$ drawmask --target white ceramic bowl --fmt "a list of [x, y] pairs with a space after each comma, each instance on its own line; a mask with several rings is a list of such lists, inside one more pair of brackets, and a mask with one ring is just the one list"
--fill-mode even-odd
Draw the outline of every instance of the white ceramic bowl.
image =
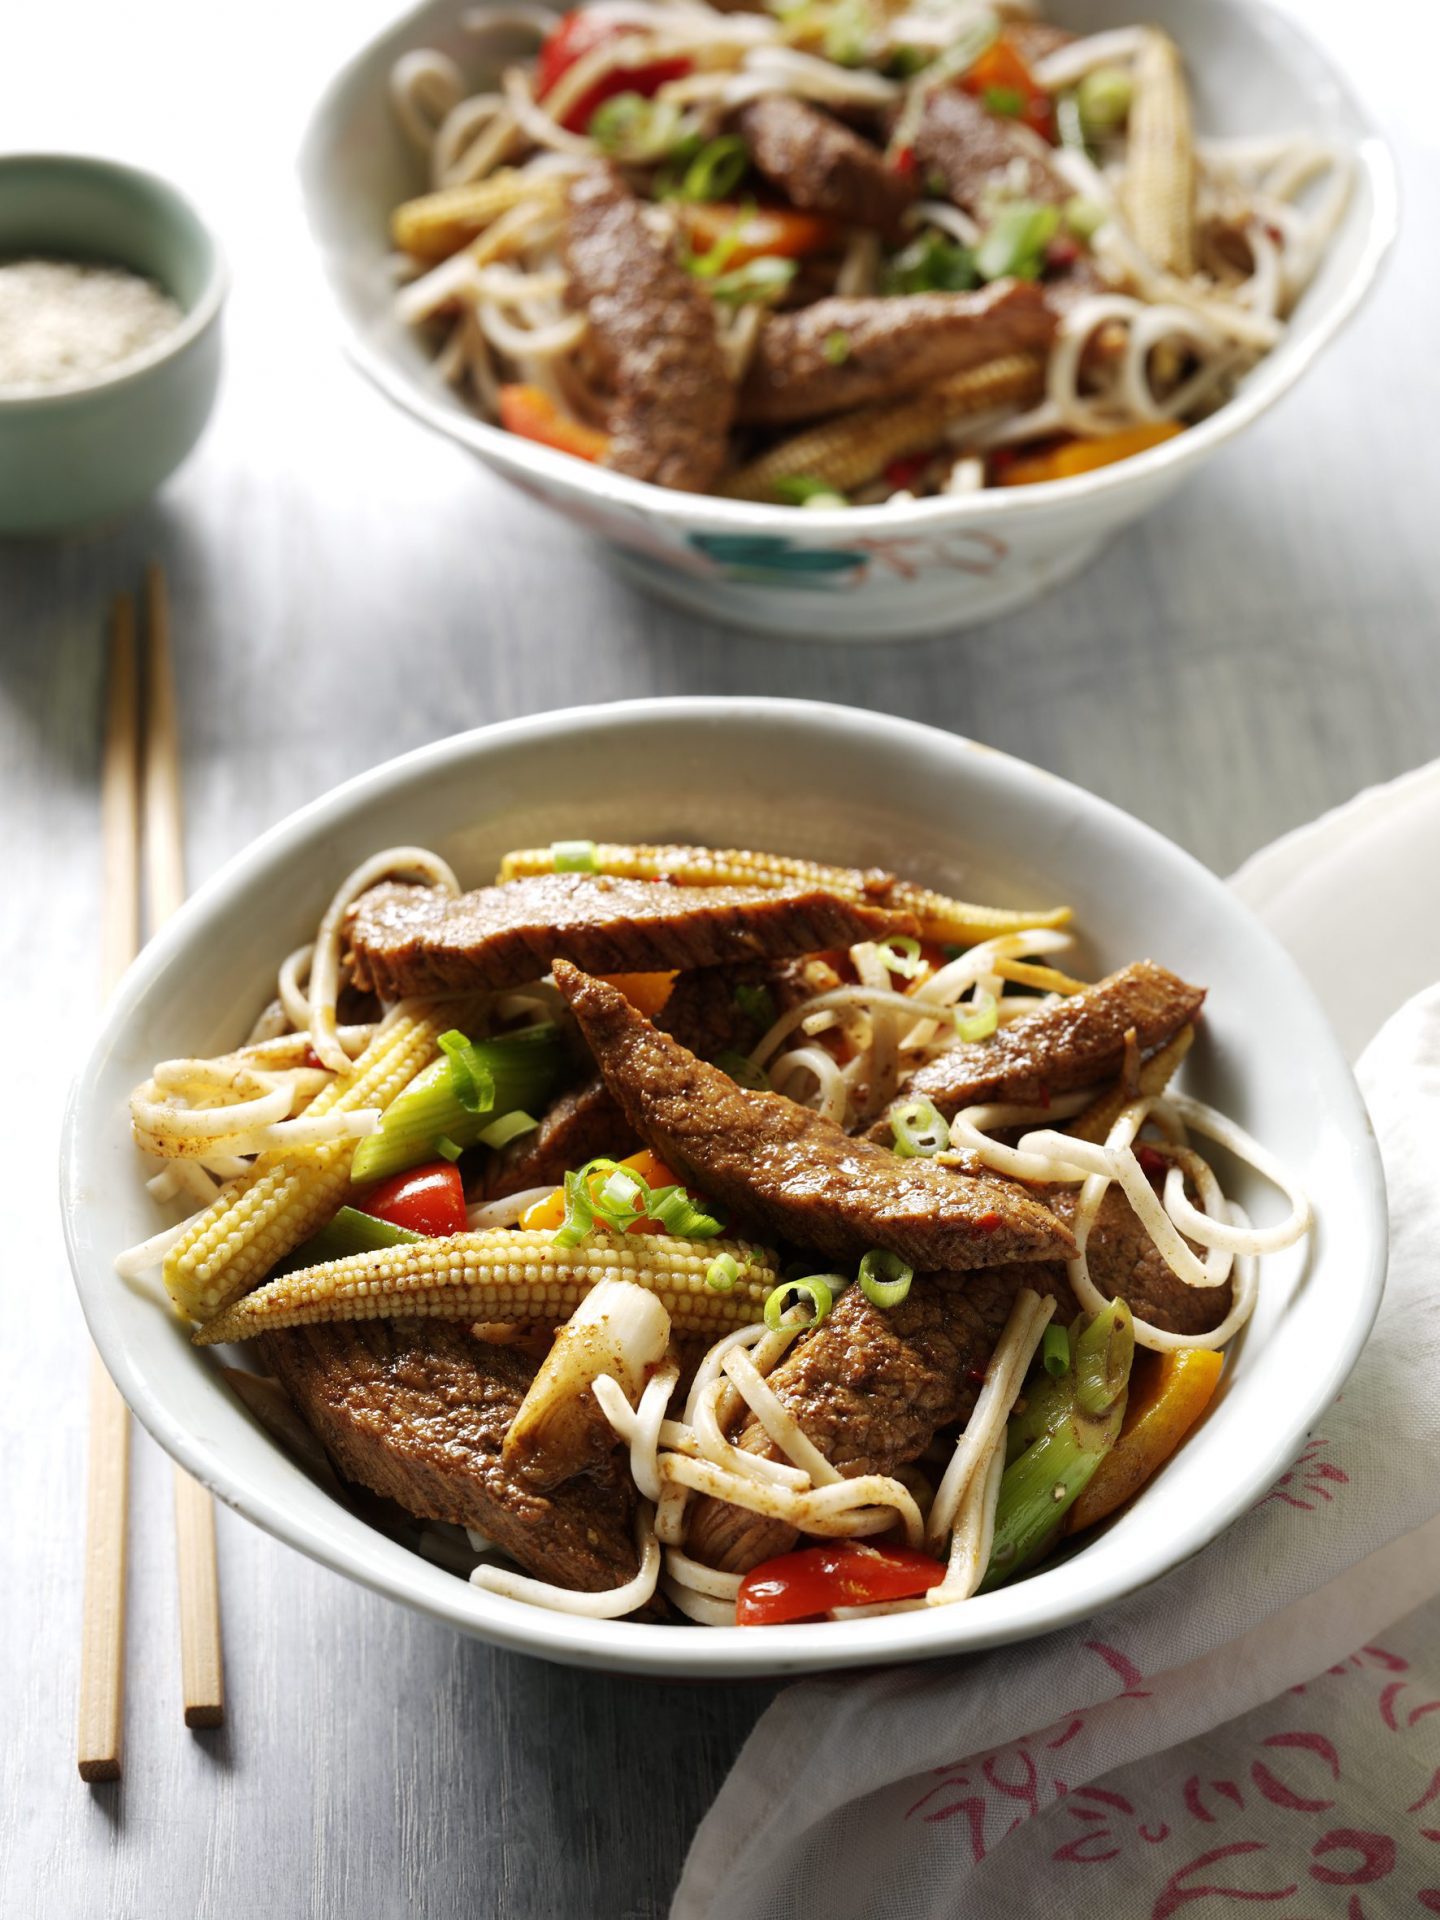
[[[1182, 480], [1287, 393], [1361, 303], [1397, 230], [1396, 185], [1389, 151], [1338, 74], [1294, 23], [1259, 0], [1058, 0], [1046, 10], [1064, 25], [1090, 31], [1149, 18], [1169, 28], [1187, 53], [1202, 131], [1230, 135], [1308, 130], [1355, 151], [1355, 189], [1335, 240], [1278, 348], [1259, 364], [1227, 407], [1176, 439], [1131, 460], [1064, 482], [893, 506], [806, 513], [659, 489], [530, 443], [478, 420], [435, 372], [426, 344], [397, 321], [387, 235], [389, 209], [427, 186], [422, 166], [395, 123], [387, 92], [389, 72], [399, 55], [420, 45], [441, 48], [481, 81], [474, 42], [462, 24], [469, 0], [427, 0], [368, 46], [339, 74], [317, 109], [304, 144], [300, 172], [310, 223], [354, 358], [383, 391], [422, 421], [468, 446], [513, 483], [609, 543], [627, 574], [687, 610], [742, 626], [825, 639], [874, 640], [953, 630], [1014, 608], [1072, 575], [1118, 530], [1167, 497]], [[523, 57], [534, 40], [486, 42], [502, 58]]]
[[[121, 1391], [157, 1440], [224, 1501], [304, 1552], [391, 1597], [500, 1644], [579, 1664], [664, 1673], [757, 1674], [922, 1657], [1020, 1639], [1089, 1615], [1183, 1562], [1250, 1506], [1288, 1464], [1354, 1364], [1379, 1304], [1386, 1237], [1382, 1173], [1356, 1088], [1328, 1025], [1293, 963], [1219, 880], [1147, 827], [1060, 780], [960, 738], [887, 717], [816, 704], [758, 700], [667, 700], [573, 710], [464, 734], [385, 765], [340, 788], [267, 833], [194, 897], [126, 975], [71, 1098], [63, 1146], [62, 1194], [70, 1256], [92, 1334]], [[278, 958], [308, 937], [339, 875], [383, 844], [430, 844], [472, 882], [490, 879], [505, 848], [577, 835], [761, 846], [860, 865], [892, 865], [938, 885], [1004, 904], [1060, 896], [1074, 903], [1097, 970], [1149, 953], [1211, 989], [1202, 1037], [1185, 1069], [1185, 1086], [1218, 1103], [1285, 1159], [1318, 1203], [1314, 1243], [1268, 1262], [1257, 1315], [1233, 1350], [1215, 1406], [1185, 1447], [1135, 1505], [1068, 1562], [966, 1605], [869, 1621], [750, 1630], [584, 1621], [485, 1595], [374, 1530], [320, 1489], [254, 1424], [174, 1317], [114, 1277], [113, 1255], [159, 1227], [127, 1129], [126, 1096], [157, 1059], [233, 1045], [270, 989]], [[1258, 1218], [1274, 1217], [1277, 1197], [1236, 1186]]]

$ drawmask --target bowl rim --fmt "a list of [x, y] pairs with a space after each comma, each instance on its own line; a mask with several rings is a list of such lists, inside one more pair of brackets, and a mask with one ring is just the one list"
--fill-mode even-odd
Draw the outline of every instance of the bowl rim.
[[228, 294], [231, 277], [227, 259], [212, 223], [206, 219], [193, 199], [165, 176], [153, 170], [106, 155], [62, 150], [29, 149], [0, 155], [0, 174], [22, 166], [45, 166], [62, 173], [122, 176], [147, 187], [193, 223], [209, 250], [208, 270], [199, 296], [178, 325], [141, 352], [83, 382], [31, 392], [0, 393], [0, 413], [15, 414], [81, 402], [98, 393], [113, 391], [140, 379], [166, 361], [181, 354], [214, 323]]
[[[669, 1674], [768, 1675], [935, 1657], [1020, 1641], [1090, 1616], [1173, 1571], [1239, 1519], [1291, 1464], [1316, 1419], [1338, 1394], [1363, 1347], [1380, 1304], [1388, 1249], [1384, 1171], [1358, 1088], [1310, 987], [1281, 945], [1218, 876], [1140, 819], [1039, 768], [960, 736], [891, 715], [807, 700], [673, 696], [561, 710], [482, 726], [423, 746], [349, 779], [270, 827], [213, 875], [146, 947], [121, 981], [67, 1100], [60, 1154], [60, 1200], [68, 1260], [90, 1331], [123, 1396], [158, 1443], [216, 1495], [285, 1543], [387, 1597], [508, 1649], [610, 1670]], [[1086, 1570], [1084, 1553], [1067, 1563], [1064, 1595], [1049, 1594], [1046, 1574], [960, 1608], [833, 1624], [820, 1639], [803, 1627], [676, 1632], [672, 1625], [586, 1620], [483, 1594], [456, 1578], [423, 1591], [434, 1569], [368, 1528], [355, 1539], [317, 1539], [294, 1514], [283, 1489], [243, 1484], [220, 1447], [185, 1427], [157, 1395], [109, 1314], [115, 1280], [101, 1249], [87, 1251], [78, 1226], [84, 1207], [82, 1139], [97, 1125], [96, 1084], [124, 1031], [163, 973], [237, 893], [364, 807], [485, 755], [490, 748], [562, 740], [577, 729], [667, 727], [714, 721], [718, 708], [730, 721], [802, 727], [827, 742], [906, 744], [955, 756], [980, 755], [998, 794], [1041, 789], [1129, 844], [1145, 846], [1232, 920], [1239, 915], [1329, 1046], [1336, 1100], [1326, 1117], [1342, 1130], [1355, 1175], [1346, 1210], [1352, 1212], [1353, 1310], [1323, 1366], [1312, 1370], [1285, 1415], [1205, 1513], [1180, 1517], [1173, 1532], [1108, 1573]]]
[[[1238, 392], [1216, 412], [1183, 433], [1119, 462], [1057, 481], [918, 500], [899, 510], [886, 505], [806, 510], [798, 520], [795, 508], [664, 488], [526, 441], [493, 424], [441, 404], [408, 372], [370, 344], [360, 326], [346, 314], [325, 272], [334, 321], [348, 356], [387, 398], [431, 429], [469, 448], [492, 466], [619, 509], [655, 516], [684, 531], [692, 527], [750, 533], [805, 532], [808, 546], [848, 534], [857, 539], [912, 529], [921, 531], [1011, 520], [1034, 509], [1062, 511], [1071, 505], [1174, 480], [1239, 434], [1290, 392], [1360, 309], [1399, 233], [1398, 167], [1388, 141], [1348, 80], [1298, 18], [1271, 0], [1196, 0], [1199, 11], [1243, 11], [1262, 15], [1272, 36], [1287, 34], [1302, 45], [1361, 129], [1352, 149], [1354, 164], [1369, 184], [1374, 209], [1351, 273], [1305, 333], [1281, 341], [1291, 349], [1276, 368], [1277, 347], [1259, 361]], [[331, 78], [312, 111], [299, 148], [300, 188], [307, 224], [323, 260], [313, 183], [318, 171], [314, 161], [338, 102], [359, 71], [433, 9], [434, 0], [419, 0], [407, 13], [370, 37]], [[478, 0], [479, 11], [503, 6], [503, 0]], [[452, 0], [455, 12], [477, 10]]]

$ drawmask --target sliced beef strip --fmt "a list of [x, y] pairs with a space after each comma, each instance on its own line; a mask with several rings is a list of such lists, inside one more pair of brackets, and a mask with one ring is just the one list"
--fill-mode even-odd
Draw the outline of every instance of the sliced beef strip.
[[[1087, 1243], [1087, 1264], [1096, 1286], [1106, 1297], [1124, 1296], [1136, 1317], [1168, 1331], [1188, 1335], [1211, 1332], [1230, 1312], [1233, 1298], [1231, 1283], [1204, 1289], [1189, 1287], [1171, 1272], [1121, 1189], [1113, 1184], [1106, 1192]], [[1050, 1195], [1050, 1203], [1059, 1217], [1072, 1224], [1078, 1196], [1077, 1190], [1059, 1190]]]
[[751, 102], [740, 114], [740, 128], [755, 166], [798, 208], [827, 215], [850, 225], [873, 229], [894, 238], [916, 196], [912, 182], [887, 164], [880, 150], [822, 109], [795, 97], [774, 94]]
[[[763, 325], [739, 399], [739, 418], [747, 423], [780, 423], [808, 419], [903, 394], [1006, 355], [1047, 349], [1057, 324], [1039, 287], [1024, 282], [998, 281], [977, 293], [926, 293], [897, 298], [826, 298], [791, 313], [773, 314]], [[836, 353], [836, 338], [844, 340], [844, 353]]]
[[1074, 190], [1037, 149], [1036, 138], [1014, 121], [989, 113], [978, 100], [958, 88], [940, 87], [929, 93], [915, 134], [914, 151], [921, 180], [927, 183], [936, 175], [950, 199], [974, 217], [983, 215], [987, 199], [998, 187], [1009, 197], [1063, 206]]
[[725, 462], [735, 390], [720, 347], [712, 303], [647, 226], [641, 203], [613, 170], [597, 166], [577, 176], [568, 189], [565, 252], [572, 300], [588, 315], [592, 339], [617, 395], [608, 425], [612, 439], [605, 463], [618, 471], [671, 488], [703, 492], [712, 488]]
[[619, 1157], [631, 1150], [634, 1134], [599, 1074], [590, 1074], [582, 1083], [559, 1094], [533, 1131], [521, 1136], [488, 1160], [480, 1196], [488, 1202], [533, 1188], [559, 1186], [565, 1173], [600, 1155]]
[[[846, 1478], [889, 1473], [922, 1454], [938, 1430], [969, 1419], [991, 1354], [1022, 1285], [1058, 1299], [1057, 1314], [1065, 1324], [1078, 1312], [1060, 1265], [1019, 1263], [1002, 1268], [918, 1274], [905, 1301], [890, 1310], [877, 1309], [855, 1286], [845, 1292], [820, 1328], [803, 1338], [769, 1376], [769, 1385], [806, 1434]], [[706, 1564], [741, 1573], [791, 1547], [798, 1535], [790, 1526], [705, 1495], [691, 1505], [686, 1550]], [[758, 1422], [748, 1415], [736, 1443], [749, 1451], [780, 1457]]]
[[348, 933], [357, 975], [386, 997], [514, 986], [541, 976], [559, 956], [600, 973], [682, 969], [801, 954], [916, 930], [912, 916], [848, 902], [818, 888], [691, 887], [583, 873], [536, 875], [449, 898], [434, 889], [388, 882], [363, 895], [352, 912]]
[[627, 1464], [619, 1455], [542, 1496], [503, 1465], [502, 1442], [535, 1370], [535, 1363], [513, 1349], [490, 1346], [443, 1322], [395, 1319], [307, 1326], [265, 1335], [260, 1343], [265, 1361], [343, 1475], [420, 1517], [472, 1527], [486, 1534], [530, 1574], [574, 1589], [599, 1591], [633, 1579], [638, 1565], [632, 1530], [635, 1494]]
[[951, 1172], [922, 1159], [903, 1160], [871, 1141], [853, 1139], [831, 1122], [780, 1095], [748, 1091], [656, 1029], [617, 990], [562, 960], [555, 963], [555, 980], [569, 1002], [609, 1088], [642, 1140], [676, 1173], [753, 1230], [839, 1261], [854, 1262], [872, 1247], [889, 1248], [918, 1269], [969, 1268], [1072, 1252], [1072, 1237], [1052, 1213], [1015, 1183]]
[[[1146, 959], [1133, 964], [1080, 992], [1041, 1007], [983, 1041], [960, 1044], [935, 1057], [915, 1073], [900, 1093], [900, 1101], [929, 1098], [947, 1119], [969, 1105], [991, 1101], [1043, 1105], [1051, 1095], [1115, 1078], [1122, 1069], [1127, 1032], [1134, 1031], [1142, 1057], [1154, 1052], [1199, 1015], [1206, 993]], [[871, 1128], [871, 1138], [885, 1142], [892, 1137], [888, 1118]]]

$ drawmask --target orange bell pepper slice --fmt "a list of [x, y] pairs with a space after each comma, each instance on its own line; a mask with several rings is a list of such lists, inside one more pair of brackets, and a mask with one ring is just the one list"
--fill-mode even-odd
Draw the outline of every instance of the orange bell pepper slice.
[[637, 1010], [652, 1020], [662, 1011], [669, 996], [677, 974], [671, 971], [626, 973], [602, 977], [625, 996]]
[[1070, 1510], [1064, 1530], [1070, 1534], [1098, 1523], [1131, 1499], [1176, 1450], [1209, 1404], [1220, 1378], [1224, 1362], [1222, 1353], [1204, 1349], [1186, 1349], [1162, 1354], [1137, 1350], [1120, 1436]]
[[761, 207], [748, 209], [733, 203], [714, 202], [710, 203], [682, 203], [678, 209], [694, 252], [702, 256], [728, 241], [721, 270], [727, 272], [762, 257], [800, 258], [836, 248], [841, 234], [835, 222], [823, 216], [789, 209]]
[[1041, 484], [1076, 476], [1131, 457], [1169, 440], [1184, 430], [1179, 422], [1161, 421], [1124, 429], [1099, 438], [1070, 440], [1044, 453], [1012, 459], [1002, 466], [996, 476], [1002, 486]]
[[1018, 111], [1010, 115], [1053, 144], [1055, 139], [1054, 111], [1050, 95], [1036, 82], [1023, 58], [1003, 31], [976, 60], [961, 82], [963, 89], [988, 104], [987, 96], [1000, 97], [1014, 96], [1018, 102]]
[[516, 435], [591, 462], [602, 461], [610, 446], [609, 436], [565, 415], [542, 389], [530, 385], [508, 384], [499, 388], [499, 413], [502, 426]]

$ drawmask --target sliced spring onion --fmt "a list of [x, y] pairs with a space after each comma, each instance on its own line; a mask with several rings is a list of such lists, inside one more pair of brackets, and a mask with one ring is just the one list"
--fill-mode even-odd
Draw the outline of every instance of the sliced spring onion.
[[784, 293], [798, 270], [797, 260], [778, 256], [762, 255], [726, 272], [716, 275], [711, 281], [711, 293], [716, 300], [732, 305], [775, 301]]
[[818, 1326], [828, 1315], [833, 1304], [835, 1290], [830, 1283], [833, 1279], [838, 1286], [843, 1284], [836, 1275], [811, 1275], [783, 1281], [768, 1296], [764, 1309], [764, 1321], [772, 1331], [779, 1331], [788, 1307], [798, 1303], [791, 1297], [797, 1294], [808, 1297], [814, 1310], [812, 1318], [805, 1324], [807, 1330]]
[[846, 498], [828, 483], [804, 474], [778, 477], [773, 486], [774, 495], [781, 503], [801, 507], [839, 505], [848, 505]]
[[421, 1071], [387, 1108], [377, 1129], [359, 1142], [351, 1167], [351, 1179], [359, 1185], [390, 1176], [430, 1158], [436, 1138], [451, 1140], [462, 1150], [475, 1144], [519, 1108], [527, 1115], [547, 1104], [564, 1066], [565, 1045], [556, 1026], [546, 1023], [473, 1044], [459, 1031], [442, 1036], [442, 1057]]
[[594, 840], [565, 840], [552, 843], [551, 851], [555, 872], [595, 872], [597, 868], [597, 850]]
[[893, 49], [886, 64], [886, 73], [892, 77], [903, 80], [910, 79], [927, 67], [934, 57], [933, 50], [911, 45], [901, 45]]
[[1066, 202], [1063, 212], [1065, 229], [1077, 238], [1088, 243], [1109, 217], [1108, 209], [1099, 201], [1076, 195]]
[[1075, 91], [1082, 128], [1090, 141], [1103, 140], [1117, 133], [1128, 117], [1133, 99], [1133, 85], [1129, 74], [1123, 68], [1100, 65], [1084, 76]]
[[917, 979], [925, 970], [926, 965], [919, 940], [912, 936], [899, 935], [889, 937], [877, 943], [877, 951], [882, 962], [889, 972], [906, 979]]
[[738, 135], [731, 134], [718, 137], [708, 142], [688, 165], [679, 187], [679, 197], [690, 202], [713, 202], [727, 200], [735, 191], [750, 165], [745, 141]]
[[982, 103], [988, 112], [999, 117], [1018, 118], [1024, 113], [1025, 101], [1023, 96], [1016, 88], [1003, 86], [988, 86], [982, 92]]
[[432, 1144], [436, 1155], [452, 1163], [457, 1162], [461, 1156], [462, 1148], [450, 1138], [442, 1135], [437, 1137]]
[[837, 367], [844, 364], [849, 357], [851, 350], [851, 340], [849, 334], [840, 328], [828, 333], [822, 344], [822, 353], [827, 363]]
[[1027, 201], [1015, 201], [1001, 207], [975, 250], [975, 263], [981, 277], [987, 281], [1008, 277], [1033, 280], [1038, 278], [1045, 264], [1046, 249], [1059, 227], [1060, 213], [1058, 207]]
[[278, 1275], [368, 1251], [419, 1242], [424, 1236], [349, 1206], [340, 1208], [332, 1219], [282, 1261], [274, 1271]]
[[[757, 1029], [768, 1028], [776, 1019], [776, 1009], [773, 997], [767, 986], [743, 983], [735, 987], [733, 996], [736, 1006]], [[824, 483], [814, 482], [811, 487], [823, 487]]]
[[666, 1188], [648, 1189], [644, 1209], [645, 1217], [656, 1221], [676, 1237], [691, 1239], [717, 1238], [724, 1230], [724, 1223], [697, 1206], [682, 1186], [674, 1185]]
[[717, 1055], [713, 1063], [740, 1086], [753, 1091], [771, 1091], [771, 1084], [767, 1074], [744, 1054], [730, 1049]]
[[972, 1001], [956, 1008], [955, 1013], [956, 1030], [961, 1042], [972, 1043], [982, 1041], [994, 1034], [998, 1027], [998, 1005], [993, 994], [977, 994]]
[[563, 1184], [565, 1208], [562, 1224], [553, 1235], [553, 1242], [557, 1247], [570, 1248], [579, 1245], [593, 1228], [595, 1219], [593, 1206], [578, 1172], [570, 1171], [565, 1174]]
[[539, 1123], [535, 1117], [522, 1109], [518, 1109], [502, 1116], [490, 1125], [482, 1129], [478, 1137], [481, 1143], [494, 1150], [502, 1148], [518, 1137], [536, 1128]]
[[895, 1108], [890, 1115], [895, 1154], [901, 1157], [932, 1157], [948, 1147], [950, 1136], [949, 1123], [929, 1099], [920, 1099], [907, 1102]]
[[861, 1260], [858, 1272], [858, 1283], [865, 1298], [878, 1308], [888, 1310], [900, 1304], [908, 1297], [915, 1270], [892, 1251], [872, 1248]]
[[622, 92], [603, 102], [589, 119], [587, 134], [605, 154], [622, 161], [640, 163], [656, 160], [672, 153], [682, 134], [681, 110], [674, 103], [652, 99], [634, 92]]
[[717, 1256], [708, 1266], [705, 1278], [706, 1287], [721, 1294], [731, 1292], [740, 1276], [740, 1267], [732, 1255], [725, 1253]]
[[1069, 1334], [1067, 1329], [1052, 1323], [1045, 1327], [1041, 1353], [1042, 1362], [1045, 1372], [1052, 1378], [1059, 1379], [1069, 1371], [1071, 1359]]
[[980, 280], [973, 251], [931, 227], [893, 255], [881, 274], [881, 289], [887, 296], [933, 291], [968, 291], [978, 287]]

